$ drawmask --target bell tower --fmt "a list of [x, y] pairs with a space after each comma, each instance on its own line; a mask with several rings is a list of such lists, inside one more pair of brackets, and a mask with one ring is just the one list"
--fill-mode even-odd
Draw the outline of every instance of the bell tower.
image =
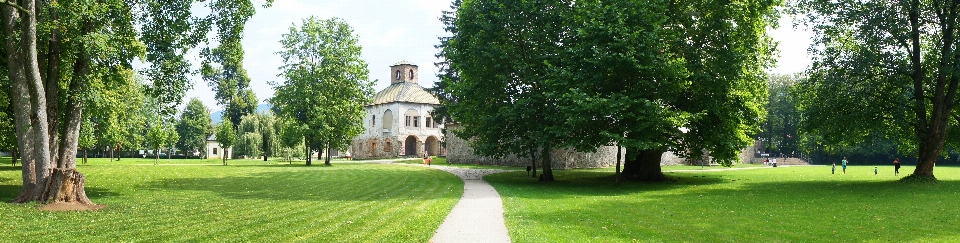
[[391, 84], [403, 82], [410, 82], [415, 84], [418, 83], [418, 66], [414, 64], [407, 61], [401, 61], [391, 66]]

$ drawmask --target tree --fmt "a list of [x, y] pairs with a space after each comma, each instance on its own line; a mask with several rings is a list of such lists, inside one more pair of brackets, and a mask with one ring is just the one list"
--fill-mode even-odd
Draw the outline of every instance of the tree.
[[305, 146], [304, 141], [304, 130], [307, 130], [306, 126], [298, 122], [294, 119], [280, 117], [276, 123], [276, 127], [280, 148], [281, 146], [284, 159], [288, 161], [292, 161], [291, 155], [293, 151], [301, 151], [303, 150], [302, 146]]
[[262, 143], [261, 151], [262, 151], [264, 161], [268, 161], [268, 157], [276, 154], [278, 149], [279, 145], [278, 137], [276, 127], [276, 120], [272, 113], [273, 112], [265, 112], [267, 113], [257, 114], [259, 120]]
[[[284, 60], [280, 75], [286, 80], [281, 84], [273, 83], [276, 94], [270, 101], [278, 112], [278, 116], [294, 119], [305, 124], [307, 128], [304, 132], [308, 148], [307, 165], [310, 165], [310, 152], [330, 148], [340, 149], [349, 146], [352, 138], [363, 132], [364, 105], [368, 103], [373, 94], [372, 83], [368, 78], [367, 64], [361, 58], [361, 48], [358, 43], [357, 37], [352, 34], [352, 28], [342, 20], [337, 18], [322, 20], [311, 17], [303, 20], [302, 26], [291, 26], [289, 33], [283, 35], [281, 42], [285, 50], [278, 52]], [[324, 164], [330, 166], [329, 155]]]
[[95, 135], [94, 130], [94, 123], [89, 119], [85, 119], [81, 126], [80, 134], [79, 135], [78, 148], [82, 148], [84, 152], [82, 163], [85, 164], [87, 163], [87, 156], [88, 150], [96, 145], [98, 141]]
[[549, 150], [568, 146], [587, 153], [603, 145], [619, 144], [628, 150], [623, 176], [630, 179], [659, 180], [664, 178], [659, 166], [661, 153], [670, 150], [686, 157], [709, 157], [728, 166], [749, 142], [749, 134], [756, 132], [763, 113], [762, 105], [765, 97], [763, 69], [771, 63], [772, 46], [764, 30], [775, 16], [776, 1], [739, 1], [735, 3], [706, 1], [657, 2], [653, 1], [539, 1], [503, 2], [479, 1], [463, 1], [447, 28], [453, 36], [441, 44], [441, 55], [449, 61], [450, 75], [441, 75], [441, 82], [456, 102], [443, 103], [452, 118], [464, 126], [456, 135], [470, 139], [474, 150], [484, 155], [530, 154], [537, 150], [542, 154], [543, 180], [552, 180]]
[[212, 123], [209, 109], [197, 98], [192, 98], [188, 103], [185, 109], [181, 114], [179, 122], [176, 127], [177, 134], [181, 137], [177, 143], [177, 147], [186, 153], [197, 151], [204, 151], [206, 138], [210, 135], [209, 131]]
[[797, 3], [792, 10], [806, 16], [803, 22], [815, 32], [811, 50], [815, 60], [807, 71], [808, 79], [799, 83], [802, 130], [821, 136], [826, 146], [839, 146], [865, 143], [876, 138], [898, 139], [899, 151], [917, 153], [918, 162], [914, 173], [907, 178], [919, 180], [936, 180], [933, 172], [935, 161], [946, 154], [945, 147], [956, 148], [960, 145], [960, 137], [954, 136], [960, 116], [956, 110], [960, 85], [960, 76], [956, 71], [960, 63], [960, 53], [957, 49], [958, 9], [959, 1], [872, 1], [866, 2], [842, 0], [838, 1], [803, 0]]
[[[161, 113], [170, 114], [179, 103], [190, 84], [185, 74], [192, 71], [183, 54], [197, 45], [209, 31], [211, 22], [228, 22], [251, 11], [233, 11], [250, 1], [240, 0], [206, 1], [214, 13], [206, 17], [192, 17], [192, 1], [165, 2], [152, 0], [135, 2], [115, 0], [97, 1], [50, 1], [16, 0], [0, 2], [4, 34], [5, 74], [11, 83], [17, 143], [23, 158], [23, 189], [14, 202], [73, 202], [92, 205], [83, 190], [84, 176], [76, 170], [76, 154], [84, 101], [94, 83], [112, 83], [130, 78], [134, 58], [146, 60], [151, 66], [144, 72], [152, 83], [149, 91], [162, 105]], [[220, 30], [230, 36], [242, 29], [243, 23], [237, 23], [238, 28]]]
[[158, 163], [159, 155], [162, 148], [166, 146], [167, 135], [162, 122], [151, 127], [146, 137], [146, 141], [148, 145], [153, 151], [155, 159], [154, 161], [156, 166]]
[[571, 6], [569, 1], [534, 1], [502, 3], [491, 1], [467, 1], [456, 7], [456, 17], [447, 22], [452, 37], [441, 44], [441, 55], [449, 61], [449, 69], [456, 74], [441, 75], [442, 94], [449, 93], [441, 102], [452, 119], [464, 125], [453, 133], [466, 139], [478, 154], [500, 157], [510, 154], [531, 154], [538, 150], [541, 154], [543, 172], [541, 176], [544, 180], [553, 181], [550, 156], [551, 149], [561, 146], [556, 141], [560, 122], [554, 101], [545, 96], [552, 88], [548, 83], [551, 68], [560, 62], [561, 40], [568, 29], [566, 17], [570, 16]]
[[221, 156], [223, 161], [223, 165], [227, 166], [227, 160], [229, 156], [228, 150], [232, 151], [231, 149], [234, 144], [236, 140], [236, 134], [233, 128], [233, 124], [227, 119], [226, 119], [218, 125], [216, 136], [218, 142], [220, 145], [222, 151], [223, 149], [223, 155]]
[[767, 115], [765, 121], [761, 126], [764, 131], [757, 135], [763, 139], [765, 147], [777, 152], [789, 154], [800, 149], [801, 136], [798, 132], [798, 124], [800, 120], [799, 113], [794, 103], [797, 99], [793, 96], [797, 93], [794, 91], [796, 83], [803, 78], [799, 75], [770, 75], [768, 83], [768, 102], [766, 107]]
[[242, 118], [237, 130], [238, 140], [234, 149], [234, 156], [244, 156], [253, 157], [261, 154], [262, 144], [263, 143], [262, 138], [260, 119], [258, 114], [250, 114], [252, 115], [247, 115]]

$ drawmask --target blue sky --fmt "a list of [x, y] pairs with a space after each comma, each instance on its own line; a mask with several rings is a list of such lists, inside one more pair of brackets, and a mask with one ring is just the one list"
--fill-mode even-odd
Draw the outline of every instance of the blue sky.
[[[273, 96], [273, 90], [268, 81], [280, 82], [278, 67], [282, 65], [282, 59], [274, 53], [281, 50], [280, 38], [295, 23], [299, 26], [302, 19], [312, 16], [323, 19], [334, 17], [342, 18], [353, 27], [363, 49], [363, 58], [367, 61], [371, 79], [378, 80], [373, 87], [377, 92], [389, 85], [389, 66], [402, 60], [417, 64], [420, 70], [419, 83], [425, 87], [432, 87], [437, 69], [433, 64], [437, 60], [434, 56], [437, 51], [434, 47], [438, 42], [438, 37], [446, 35], [440, 22], [441, 11], [449, 9], [449, 0], [276, 0], [271, 8], [264, 9], [258, 7], [256, 15], [247, 23], [243, 44], [245, 51], [244, 64], [252, 81], [251, 86], [261, 101]], [[810, 36], [808, 31], [793, 30], [789, 17], [780, 21], [780, 28], [769, 33], [780, 43], [781, 57], [778, 62], [779, 66], [771, 71], [777, 73], [801, 72], [809, 62], [806, 52]], [[198, 97], [213, 111], [222, 110], [222, 106], [216, 105], [211, 88], [198, 77], [194, 77], [194, 88], [187, 93], [184, 103], [194, 97]], [[194, 55], [195, 69], [199, 62]]]

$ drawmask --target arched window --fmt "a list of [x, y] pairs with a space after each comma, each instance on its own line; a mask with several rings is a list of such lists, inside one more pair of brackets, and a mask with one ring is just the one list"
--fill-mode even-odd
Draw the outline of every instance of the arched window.
[[393, 119], [392, 111], [388, 109], [388, 110], [385, 111], [382, 117], [383, 121], [382, 122], [383, 129], [391, 129], [392, 127], [392, 117]]
[[413, 80], [414, 78], [414, 72], [413, 70], [409, 70], [409, 74], [408, 76], [409, 80]]
[[401, 73], [398, 69], [398, 71], [396, 71], [395, 79], [400, 80], [401, 78]]

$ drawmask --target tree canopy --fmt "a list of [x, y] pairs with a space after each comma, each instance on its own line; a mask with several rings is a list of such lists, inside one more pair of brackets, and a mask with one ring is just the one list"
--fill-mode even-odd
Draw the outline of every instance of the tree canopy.
[[935, 180], [933, 172], [935, 161], [946, 153], [945, 147], [957, 150], [960, 140], [955, 135], [960, 116], [957, 112], [959, 77], [956, 71], [960, 65], [957, 34], [959, 1], [863, 1], [841, 0], [837, 1], [799, 0], [792, 10], [805, 16], [803, 22], [815, 32], [812, 50], [814, 61], [806, 74], [808, 78], [799, 84], [802, 130], [819, 136], [825, 146], [846, 146], [863, 144], [879, 139], [898, 141], [898, 150], [918, 154], [918, 163], [914, 172], [909, 178], [924, 180]]
[[780, 1], [691, 1], [669, 2], [623, 0], [616, 1], [520, 1], [466, 0], [456, 7], [455, 16], [445, 18], [451, 37], [442, 39], [440, 55], [449, 63], [440, 63], [448, 72], [441, 75], [442, 102], [452, 119], [464, 125], [456, 134], [469, 140], [479, 154], [499, 156], [509, 153], [525, 154], [529, 151], [543, 151], [544, 179], [550, 180], [549, 149], [569, 147], [592, 153], [599, 146], [619, 144], [627, 148], [626, 176], [633, 179], [657, 180], [664, 178], [659, 168], [660, 155], [668, 150], [690, 158], [712, 157], [718, 163], [729, 165], [751, 139], [749, 135], [758, 132], [766, 96], [764, 69], [772, 64], [773, 45], [765, 30], [779, 17], [774, 9]]
[[227, 151], [232, 151], [232, 147], [234, 146], [237, 139], [233, 124], [227, 119], [226, 119], [217, 126], [216, 139], [219, 144], [222, 151], [221, 157], [223, 162], [223, 165], [227, 165], [227, 161], [232, 154]]

